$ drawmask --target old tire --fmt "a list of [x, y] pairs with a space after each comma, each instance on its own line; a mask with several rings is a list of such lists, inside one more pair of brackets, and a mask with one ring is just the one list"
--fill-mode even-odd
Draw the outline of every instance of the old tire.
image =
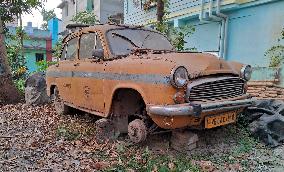
[[129, 123], [128, 128], [128, 135], [131, 141], [135, 143], [140, 143], [146, 140], [147, 134], [147, 128], [145, 124], [142, 120], [138, 119], [137, 119], [133, 120], [133, 121]]
[[60, 97], [59, 91], [57, 87], [55, 87], [54, 92], [54, 107], [57, 113], [57, 114], [62, 115], [68, 114], [70, 110], [70, 108], [66, 105], [64, 103]]

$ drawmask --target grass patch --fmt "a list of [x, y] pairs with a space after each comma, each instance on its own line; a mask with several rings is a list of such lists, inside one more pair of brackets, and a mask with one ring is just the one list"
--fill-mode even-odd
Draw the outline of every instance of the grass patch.
[[113, 165], [112, 168], [105, 170], [106, 171], [145, 171], [149, 172], [153, 171], [164, 172], [168, 172], [172, 171], [179, 172], [188, 171], [195, 172], [199, 172], [200, 170], [198, 167], [192, 164], [190, 159], [185, 156], [174, 157], [166, 155], [158, 155], [152, 154], [147, 147], [144, 151], [137, 153], [139, 152], [134, 152], [130, 154], [120, 154], [118, 163]]
[[77, 131], [73, 131], [68, 128], [65, 126], [61, 126], [57, 128], [56, 133], [57, 137], [63, 137], [65, 140], [72, 141], [80, 138], [81, 134]]

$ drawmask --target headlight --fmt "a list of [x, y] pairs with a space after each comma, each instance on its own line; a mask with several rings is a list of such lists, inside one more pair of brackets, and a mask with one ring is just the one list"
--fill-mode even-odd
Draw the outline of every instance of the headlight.
[[241, 70], [241, 78], [246, 79], [244, 80], [249, 81], [251, 78], [252, 71], [252, 67], [249, 65], [245, 65], [247, 66], [243, 66]]
[[187, 83], [189, 78], [188, 77], [188, 72], [186, 68], [182, 66], [179, 67], [174, 69], [173, 68], [171, 75], [171, 82], [173, 86], [177, 88], [181, 88], [185, 86]]

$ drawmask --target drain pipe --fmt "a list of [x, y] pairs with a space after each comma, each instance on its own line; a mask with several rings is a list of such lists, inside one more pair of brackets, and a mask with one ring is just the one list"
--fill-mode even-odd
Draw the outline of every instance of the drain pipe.
[[[213, 15], [213, 0], [210, 0], [209, 3], [209, 13], [208, 17], [205, 18], [204, 15], [204, 0], [201, 0], [201, 9], [199, 17], [200, 22], [207, 23], [214, 22], [212, 21], [219, 22], [223, 21], [223, 18], [222, 18], [218, 16]], [[220, 25], [222, 25], [220, 33], [221, 35], [221, 37], [219, 41], [219, 53], [218, 58], [222, 58], [223, 56], [222, 57], [223, 50], [221, 53], [221, 50], [223, 46], [223, 41], [221, 41], [223, 38], [223, 24]]]
[[221, 31], [220, 29], [221, 38], [219, 40], [219, 48], [218, 59], [223, 58], [223, 55], [221, 50], [223, 46], [223, 41], [221, 41], [223, 37], [223, 25], [221, 21], [224, 21], [222, 20], [224, 19], [218, 16], [213, 15], [213, 0], [210, 0], [209, 3], [209, 18], [213, 19], [218, 22], [220, 23], [221, 22]]
[[225, 59], [226, 59], [227, 51], [227, 44], [228, 28], [229, 20], [228, 16], [220, 12], [221, 1], [219, 0], [217, 0], [217, 5], [216, 16], [220, 17], [221, 19], [222, 17], [222, 27], [221, 44], [222, 46], [220, 48], [220, 53], [222, 58]]
[[[201, 8], [200, 12], [199, 17], [200, 22], [204, 23], [208, 23], [212, 21], [210, 20], [213, 18], [208, 17], [210, 18], [205, 18], [204, 15], [204, 7], [205, 3], [204, 0], [201, 0]], [[212, 9], [211, 10], [212, 12]]]
[[[199, 16], [199, 20], [202, 22], [204, 22], [205, 21], [204, 18], [204, 0], [201, 0], [201, 8]], [[207, 19], [206, 21], [207, 22]]]
[[218, 16], [213, 15], [213, 0], [210, 0], [209, 3], [209, 18], [215, 20], [213, 21], [217, 21], [219, 22], [223, 19]]

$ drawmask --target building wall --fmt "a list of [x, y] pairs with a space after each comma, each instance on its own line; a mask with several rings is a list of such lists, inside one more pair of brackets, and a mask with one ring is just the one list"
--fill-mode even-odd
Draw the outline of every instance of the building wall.
[[[52, 61], [52, 42], [51, 35], [50, 31], [42, 30], [39, 29], [35, 27], [32, 27], [32, 23], [30, 21], [27, 26], [24, 29], [28, 37], [29, 38], [24, 40], [24, 54], [26, 61], [26, 68], [27, 66], [29, 72], [31, 73], [36, 71], [37, 70], [36, 59], [36, 53], [38, 53], [43, 54], [44, 60]], [[16, 33], [16, 28], [14, 27], [8, 27], [9, 31], [12, 35]], [[15, 44], [15, 41], [9, 40], [11, 39], [6, 39], [6, 42], [10, 44]]]
[[123, 0], [105, 0], [101, 1], [100, 19], [99, 17], [99, 19], [101, 23], [107, 23], [108, 21], [108, 17], [112, 15], [114, 15], [118, 13], [123, 13]]
[[53, 18], [49, 20], [48, 23], [48, 31], [49, 29], [52, 35], [52, 47], [54, 47], [58, 41], [59, 37], [59, 32], [61, 21], [61, 20], [57, 18]]
[[[221, 12], [229, 16], [227, 54], [226, 59], [231, 60], [238, 61], [256, 66], [268, 66], [268, 59], [264, 57], [265, 52], [271, 47], [276, 44], [281, 35], [281, 31], [284, 26], [284, 0], [248, 0], [244, 1], [238, 0], [222, 0], [222, 5]], [[195, 33], [186, 39], [187, 42], [186, 47], [190, 48], [195, 47], [199, 51], [219, 52], [219, 47], [221, 23], [219, 22], [200, 22], [199, 15], [201, 9], [200, 0], [169, 0], [170, 3], [168, 11], [170, 12], [169, 17], [171, 22], [176, 26], [180, 26], [189, 24], [195, 26], [196, 30]], [[132, 0], [125, 0], [124, 3], [125, 19], [124, 17], [125, 23], [132, 24], [141, 24], [146, 25], [154, 21], [156, 17], [156, 8], [153, 8], [148, 11], [143, 10], [141, 6], [135, 6]], [[205, 0], [205, 11], [208, 12], [208, 0]]]
[[[118, 13], [123, 13], [123, 0], [93, 0], [94, 7], [93, 11], [97, 17], [97, 18], [101, 23], [105, 23], [108, 22], [108, 17], [112, 15], [114, 15]], [[91, 7], [87, 7], [92, 3], [88, 2], [90, 0], [73, 0], [77, 2], [77, 3], [76, 7], [72, 0], [64, 0], [62, 1], [66, 1], [65, 5], [59, 6], [62, 10], [62, 28], [60, 32], [64, 31], [66, 29], [66, 25], [67, 25], [73, 22], [71, 20], [72, 18], [76, 12], [85, 11], [89, 11]], [[66, 15], [67, 13], [67, 7], [68, 9], [68, 15]]]
[[31, 73], [36, 71], [37, 70], [36, 59], [36, 53], [40, 53], [44, 55], [44, 60], [46, 60], [46, 51], [44, 50], [27, 50], [25, 51], [26, 65], [27, 67], [29, 72]]

